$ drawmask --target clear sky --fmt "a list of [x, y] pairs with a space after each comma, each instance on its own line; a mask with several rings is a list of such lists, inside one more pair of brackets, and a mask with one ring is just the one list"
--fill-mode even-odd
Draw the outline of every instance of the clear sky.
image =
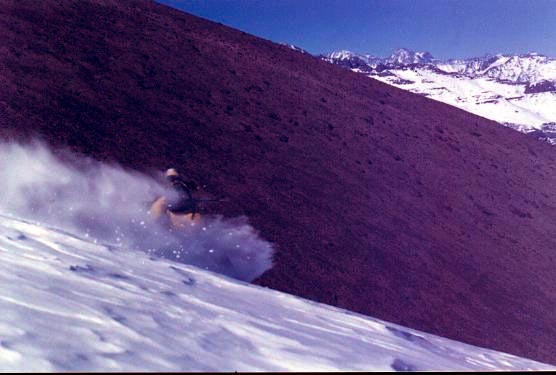
[[179, 9], [241, 30], [274, 41], [294, 44], [315, 54], [344, 49], [387, 57], [395, 48], [402, 47], [420, 51], [428, 51], [437, 58], [482, 56], [486, 53], [515, 53], [536, 52], [556, 57], [556, 0], [157, 0]]

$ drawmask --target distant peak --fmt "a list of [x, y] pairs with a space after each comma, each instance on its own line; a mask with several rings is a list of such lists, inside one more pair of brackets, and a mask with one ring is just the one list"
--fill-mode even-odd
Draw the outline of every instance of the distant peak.
[[398, 64], [407, 64], [424, 63], [428, 63], [433, 62], [434, 58], [429, 52], [423, 51], [416, 52], [412, 50], [405, 48], [397, 48], [387, 60], [389, 63]]
[[341, 60], [350, 58], [356, 55], [356, 54], [351, 51], [347, 50], [342, 50], [338, 51], [334, 51], [328, 54], [328, 57], [334, 59], [339, 59]]
[[284, 43], [280, 43], [280, 44], [285, 46], [295, 51], [300, 52], [306, 54], [310, 54], [306, 50], [298, 46], [292, 44]]

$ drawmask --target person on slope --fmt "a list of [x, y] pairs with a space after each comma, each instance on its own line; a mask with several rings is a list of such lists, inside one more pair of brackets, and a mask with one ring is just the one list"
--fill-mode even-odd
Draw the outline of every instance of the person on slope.
[[158, 198], [151, 204], [150, 213], [156, 218], [160, 218], [165, 216], [169, 218], [171, 226], [177, 228], [186, 230], [198, 227], [202, 218], [198, 211], [197, 202], [192, 196], [190, 186], [179, 174], [173, 167], [166, 171], [165, 175], [167, 179], [177, 193], [177, 199], [169, 200], [165, 195]]

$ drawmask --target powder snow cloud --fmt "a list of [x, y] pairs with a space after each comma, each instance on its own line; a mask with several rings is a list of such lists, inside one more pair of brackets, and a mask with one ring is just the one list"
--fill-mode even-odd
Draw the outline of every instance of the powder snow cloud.
[[228, 219], [219, 216], [205, 217], [201, 227], [193, 233], [185, 233], [170, 229], [164, 224], [154, 219], [148, 212], [150, 203], [161, 195], [171, 196], [176, 193], [161, 180], [111, 164], [102, 163], [67, 152], [64, 159], [72, 159], [71, 164], [54, 155], [44, 144], [36, 142], [32, 144], [0, 143], [0, 213], [32, 220], [110, 245], [115, 249], [122, 247], [145, 251], [154, 256], [158, 256], [193, 265], [245, 281], [251, 281], [271, 267], [272, 245], [261, 238], [245, 217]]

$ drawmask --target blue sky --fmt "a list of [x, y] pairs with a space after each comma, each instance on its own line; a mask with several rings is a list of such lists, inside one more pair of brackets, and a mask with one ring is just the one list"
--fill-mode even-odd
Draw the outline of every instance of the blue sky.
[[556, 0], [157, 0], [160, 2], [188, 12], [276, 42], [293, 43], [313, 53], [325, 53], [335, 50], [344, 49], [386, 57], [397, 47], [429, 51], [437, 58], [482, 56], [486, 53], [522, 53], [534, 51], [556, 57]]

